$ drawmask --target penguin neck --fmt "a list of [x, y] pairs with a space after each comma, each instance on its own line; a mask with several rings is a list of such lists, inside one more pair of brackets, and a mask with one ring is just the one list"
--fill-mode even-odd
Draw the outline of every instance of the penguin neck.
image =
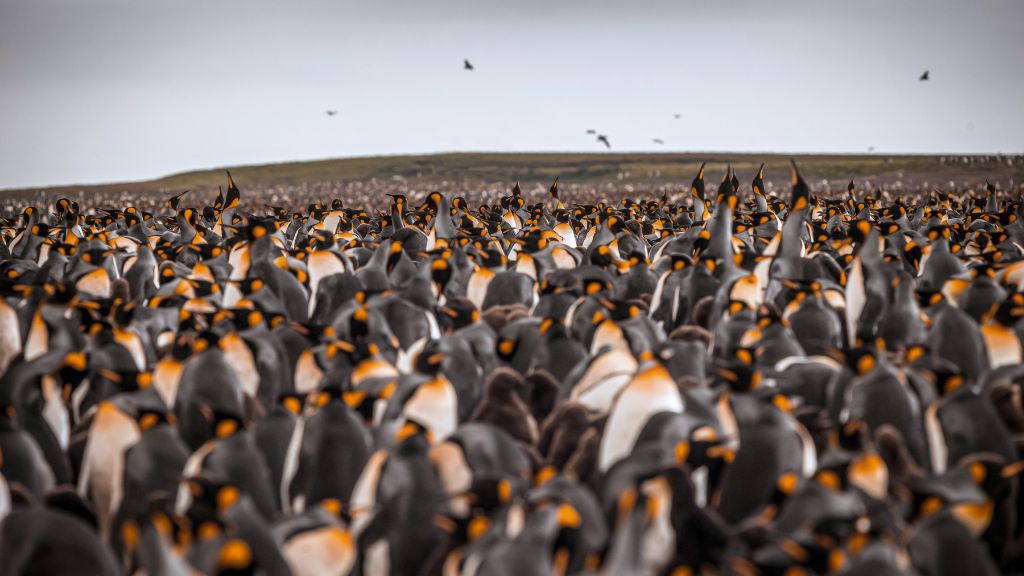
[[391, 212], [392, 228], [397, 231], [405, 228], [405, 225], [403, 215], [397, 205], [392, 205]]

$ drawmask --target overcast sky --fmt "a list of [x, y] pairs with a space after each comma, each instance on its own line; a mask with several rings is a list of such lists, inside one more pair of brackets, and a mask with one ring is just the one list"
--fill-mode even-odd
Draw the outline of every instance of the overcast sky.
[[[342, 0], [0, 0], [0, 187], [147, 179], [185, 170], [226, 165], [347, 156], [452, 151], [601, 151], [588, 128], [606, 134], [617, 151], [699, 150], [863, 152], [1021, 152], [1024, 148], [1024, 4], [1019, 0], [651, 0], [431, 0], [350, 2]], [[477, 70], [463, 71], [462, 58], [469, 58]], [[924, 69], [931, 70], [930, 82], [917, 81]]]

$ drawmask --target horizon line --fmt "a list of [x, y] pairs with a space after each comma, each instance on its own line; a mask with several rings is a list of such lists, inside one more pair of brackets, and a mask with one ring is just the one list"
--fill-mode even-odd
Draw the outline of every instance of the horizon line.
[[740, 156], [784, 156], [795, 157], [808, 156], [831, 157], [933, 157], [956, 156], [976, 157], [993, 156], [1024, 156], [1024, 151], [969, 152], [961, 151], [927, 152], [907, 152], [878, 150], [857, 152], [847, 151], [779, 151], [757, 150], [644, 150], [455, 150], [427, 152], [393, 153], [378, 154], [374, 153], [312, 158], [300, 158], [260, 162], [229, 164], [183, 169], [144, 179], [81, 181], [73, 182], [6, 186], [0, 187], [0, 193], [63, 188], [146, 184], [191, 174], [224, 170], [233, 170], [290, 164], [310, 164], [337, 161], [393, 158], [436, 157], [459, 155], [585, 155], [589, 156], [612, 155], [702, 155], [717, 156], [733, 154]]

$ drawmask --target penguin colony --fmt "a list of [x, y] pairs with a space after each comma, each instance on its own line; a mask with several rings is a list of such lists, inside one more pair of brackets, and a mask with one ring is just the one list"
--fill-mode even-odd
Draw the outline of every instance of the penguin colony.
[[418, 206], [399, 194], [373, 208], [317, 203], [300, 212], [270, 207], [258, 214], [243, 210], [234, 180], [211, 206], [191, 207], [182, 193], [154, 213], [134, 207], [84, 209], [66, 198], [0, 223], [0, 575], [81, 574], [447, 575], [626, 574], [992, 574], [1024, 571], [1022, 352], [1024, 305], [1024, 205], [1019, 197], [983, 192], [861, 195], [854, 189], [813, 195], [794, 165], [789, 197], [766, 195], [762, 168], [745, 191], [729, 169], [714, 195], [706, 192], [702, 166], [682, 204], [656, 199], [592, 205], [562, 204], [556, 180], [544, 201], [530, 204], [519, 190], [481, 207], [434, 191]]

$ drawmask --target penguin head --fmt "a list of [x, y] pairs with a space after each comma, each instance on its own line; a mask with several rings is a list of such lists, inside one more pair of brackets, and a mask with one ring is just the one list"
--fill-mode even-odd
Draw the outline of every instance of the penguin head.
[[853, 374], [860, 376], [866, 375], [875, 369], [879, 362], [879, 348], [873, 345], [868, 345], [862, 344], [839, 354], [842, 360]]
[[441, 208], [444, 196], [438, 191], [434, 191], [428, 194], [420, 208], [422, 209], [427, 208], [436, 213]]
[[468, 492], [474, 510], [485, 514], [497, 509], [507, 506], [512, 503], [515, 498], [521, 494], [525, 484], [519, 479], [488, 475], [474, 478]]
[[520, 343], [518, 337], [518, 332], [514, 331], [510, 331], [503, 337], [499, 337], [495, 344], [497, 357], [503, 361], [507, 362], [511, 362], [516, 353], [519, 348]]
[[864, 219], [859, 219], [852, 222], [851, 221], [849, 234], [856, 244], [863, 244], [874, 229], [874, 225], [870, 220]]
[[349, 336], [355, 342], [361, 341], [369, 336], [370, 332], [370, 314], [368, 308], [364, 306], [360, 306], [352, 313], [349, 319]]
[[736, 453], [735, 449], [729, 445], [729, 439], [720, 435], [716, 429], [707, 425], [697, 427], [690, 431], [687, 439], [677, 442], [674, 448], [674, 458], [676, 463], [681, 465], [686, 464], [693, 471], [705, 465], [711, 468], [730, 463], [734, 460]]
[[215, 349], [219, 347], [220, 339], [220, 335], [212, 330], [204, 330], [195, 336], [191, 343], [192, 351], [195, 354], [206, 352], [204, 351]]
[[809, 205], [810, 193], [810, 188], [803, 179], [795, 163], [791, 161], [791, 183], [792, 187], [791, 200], [789, 207], [789, 214], [806, 209]]
[[926, 376], [934, 385], [936, 389], [941, 395], [946, 396], [951, 394], [962, 388], [966, 382], [966, 379], [962, 373], [955, 365], [939, 364], [939, 365], [922, 369]]
[[583, 295], [595, 295], [605, 293], [610, 293], [613, 288], [611, 282], [605, 279], [596, 277], [584, 278], [580, 280], [580, 288]]
[[779, 475], [776, 479], [769, 499], [759, 516], [764, 519], [774, 519], [785, 505], [787, 501], [799, 491], [807, 480], [803, 479], [800, 475], [794, 472], [786, 472]]
[[833, 444], [846, 450], [853, 452], [863, 451], [872, 441], [870, 437], [870, 431], [866, 422], [859, 419], [853, 419], [839, 425], [832, 433], [831, 440]]
[[173, 425], [176, 419], [173, 413], [161, 410], [143, 408], [136, 413], [135, 418], [141, 432], [144, 433], [161, 425]]
[[436, 376], [442, 369], [442, 365], [446, 356], [441, 347], [441, 342], [438, 340], [433, 340], [426, 343], [420, 354], [416, 357], [415, 367], [417, 371], [428, 376]]
[[927, 235], [928, 239], [933, 243], [942, 239], [949, 240], [952, 238], [952, 230], [950, 226], [946, 225], [938, 225], [928, 228]]
[[732, 317], [740, 315], [747, 315], [753, 318], [754, 316], [754, 310], [751, 308], [749, 303], [743, 300], [730, 300], [723, 312], [723, 317]]
[[737, 203], [737, 198], [736, 193], [738, 190], [738, 185], [730, 165], [727, 169], [719, 186], [715, 202], [717, 206], [728, 205], [731, 210], [735, 210]]
[[270, 238], [278, 229], [283, 223], [277, 221], [271, 218], [250, 218], [247, 224], [241, 231], [244, 239], [254, 244], [270, 242]]
[[84, 381], [89, 371], [89, 353], [86, 351], [73, 351], [66, 354], [61, 368], [59, 373], [62, 381], [67, 386], [75, 388]]
[[756, 315], [756, 325], [758, 329], [762, 330], [774, 325], [788, 326], [788, 321], [784, 319], [780, 310], [772, 302], [766, 302], [759, 305]]
[[[393, 236], [387, 246], [387, 256], [385, 266], [386, 271], [390, 274], [393, 269], [399, 264], [405, 254], [404, 249], [404, 244], [402, 240]], [[377, 249], [383, 249], [383, 245]]]
[[609, 319], [616, 322], [621, 322], [638, 316], [644, 311], [641, 307], [642, 303], [631, 301], [626, 301], [599, 297], [598, 301], [602, 308], [595, 313], [593, 320], [594, 324], [599, 324], [605, 320]]
[[915, 366], [921, 363], [922, 360], [926, 360], [930, 354], [930, 350], [926, 343], [917, 343], [906, 347], [904, 351], [904, 364], [908, 366]]
[[937, 290], [925, 289], [919, 287], [915, 289], [915, 293], [919, 306], [923, 309], [931, 309], [937, 306], [942, 306], [946, 304], [947, 300], [941, 291]]
[[603, 268], [608, 268], [617, 261], [611, 249], [608, 245], [602, 244], [590, 252], [590, 264]]
[[432, 443], [432, 433], [423, 425], [415, 420], [409, 419], [399, 427], [395, 434], [395, 442], [400, 447], [406, 447], [414, 450], [420, 447], [424, 452]]
[[541, 228], [534, 227], [524, 232], [520, 238], [514, 238], [510, 241], [519, 246], [522, 253], [531, 254], [541, 251], [548, 246], [549, 239]]
[[191, 502], [187, 514], [199, 539], [204, 539], [202, 523], [210, 522], [215, 525], [204, 528], [208, 531], [218, 528], [223, 531], [223, 515], [233, 508], [242, 498], [242, 493], [239, 487], [234, 484], [206, 474], [199, 474], [182, 480], [191, 498]]
[[302, 415], [303, 407], [307, 401], [307, 395], [294, 392], [286, 392], [279, 395], [277, 401], [277, 406], [280, 406], [284, 410], [296, 416]]
[[705, 163], [702, 163], [699, 168], [697, 174], [691, 182], [691, 195], [702, 202], [705, 198], [705, 192], [704, 173]]
[[117, 378], [109, 378], [117, 384], [122, 392], [131, 392], [148, 389], [152, 384], [152, 373], [148, 371], [133, 371], [117, 374]]
[[180, 335], [175, 339], [168, 352], [171, 359], [181, 362], [189, 358], [193, 352], [193, 340], [188, 334], [182, 334], [179, 332]]
[[230, 282], [235, 285], [246, 298], [248, 298], [265, 288], [266, 284], [261, 278], [255, 277], [251, 277], [241, 280], [230, 280]]
[[503, 252], [492, 244], [488, 244], [484, 248], [474, 246], [469, 252], [480, 267], [487, 268], [497, 268], [504, 267], [507, 262], [507, 258]]
[[245, 308], [237, 307], [221, 309], [212, 316], [211, 320], [211, 324], [215, 330], [222, 330], [225, 332], [238, 331], [242, 331], [263, 326], [265, 322], [265, 318], [262, 312], [257, 308]]
[[566, 502], [557, 505], [555, 512], [558, 531], [553, 545], [554, 551], [554, 565], [555, 573], [563, 574], [568, 572], [571, 556], [575, 551], [582, 536], [581, 532], [583, 527], [582, 515], [573, 505]]
[[538, 327], [538, 330], [542, 338], [546, 339], [563, 338], [568, 336], [567, 328], [561, 319], [548, 317], [541, 321]]
[[453, 269], [451, 264], [448, 259], [441, 257], [435, 259], [430, 262], [430, 273], [431, 279], [438, 288], [439, 292], [443, 292], [448, 283], [451, 279], [453, 274]]
[[719, 379], [725, 383], [729, 390], [736, 392], [750, 392], [759, 388], [762, 382], [763, 374], [755, 365], [756, 361], [756, 350], [749, 347], [739, 346], [734, 351], [733, 358], [728, 360], [716, 369], [716, 373]]
[[473, 302], [467, 298], [463, 297], [459, 297], [448, 300], [446, 304], [438, 309], [437, 319], [440, 326], [446, 333], [450, 333], [480, 321], [480, 313]]
[[1002, 302], [993, 305], [983, 319], [984, 322], [995, 322], [1004, 326], [1011, 327], [1018, 325], [1021, 319], [1024, 318], [1024, 294], [1018, 292], [1014, 292], [1006, 297]]
[[315, 250], [329, 250], [335, 247], [336, 243], [335, 238], [332, 232], [325, 230], [315, 229], [310, 231], [307, 240], [310, 249]]
[[214, 408], [207, 404], [200, 404], [200, 410], [209, 427], [212, 437], [220, 439], [229, 437], [241, 430], [245, 430], [244, 422], [239, 415], [224, 411]]

